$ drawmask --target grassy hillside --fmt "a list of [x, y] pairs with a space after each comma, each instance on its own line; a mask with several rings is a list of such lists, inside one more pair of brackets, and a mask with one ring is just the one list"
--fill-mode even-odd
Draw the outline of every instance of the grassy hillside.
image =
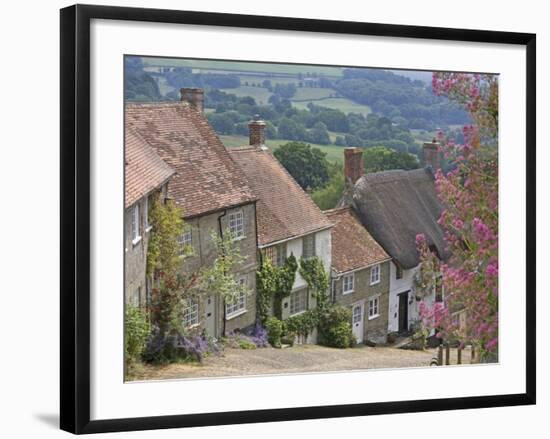
[[335, 94], [337, 92], [331, 88], [317, 88], [301, 87], [297, 89], [295, 94], [291, 100], [294, 101], [315, 100], [329, 97]]
[[293, 102], [293, 105], [301, 109], [306, 109], [309, 102], [313, 102], [314, 104], [322, 106], [339, 110], [345, 113], [360, 113], [365, 115], [365, 116], [371, 112], [371, 109], [366, 105], [359, 104], [352, 101], [346, 98], [326, 98], [328, 99]]

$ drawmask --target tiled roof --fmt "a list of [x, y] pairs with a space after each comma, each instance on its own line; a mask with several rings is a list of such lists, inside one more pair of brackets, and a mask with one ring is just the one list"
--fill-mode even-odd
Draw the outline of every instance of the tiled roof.
[[337, 272], [341, 273], [372, 265], [390, 259], [389, 255], [383, 249], [370, 234], [353, 212], [351, 208], [340, 208], [338, 209], [328, 210], [324, 212], [334, 225], [332, 232], [332, 266]]
[[158, 155], [177, 172], [169, 183], [169, 194], [177, 205], [183, 209], [184, 217], [191, 217], [254, 201], [255, 197], [242, 174], [232, 160], [221, 142], [204, 116], [185, 102], [169, 103], [126, 104], [125, 125], [134, 129], [154, 148]]
[[125, 207], [129, 207], [141, 198], [145, 196], [163, 184], [173, 175], [175, 171], [167, 165], [145, 141], [139, 134], [132, 129], [125, 129]]
[[444, 237], [444, 233], [438, 223], [443, 207], [436, 193], [433, 174], [430, 169], [417, 169], [413, 170], [393, 170], [366, 174], [357, 181], [353, 189], [353, 205], [361, 221], [371, 234], [398, 263], [401, 267], [408, 269], [416, 266], [419, 262], [419, 256], [416, 244], [416, 235], [421, 233], [425, 235], [428, 245], [435, 247], [440, 258], [444, 260], [449, 256]]
[[326, 217], [273, 155], [268, 150], [257, 147], [229, 149], [230, 155], [244, 173], [252, 189], [258, 197], [256, 210], [257, 220], [258, 242], [260, 246], [303, 235], [332, 225]]

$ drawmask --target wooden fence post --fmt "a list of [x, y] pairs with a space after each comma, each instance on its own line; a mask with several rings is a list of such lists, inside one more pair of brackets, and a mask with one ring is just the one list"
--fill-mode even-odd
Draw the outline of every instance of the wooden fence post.
[[446, 343], [445, 348], [445, 363], [446, 365], [450, 365], [450, 347], [449, 343]]
[[438, 365], [441, 366], [443, 365], [443, 346], [440, 344], [438, 348]]
[[471, 345], [471, 364], [473, 364], [475, 359], [475, 349], [473, 345]]
[[457, 350], [457, 363], [458, 365], [462, 364], [462, 349], [463, 349], [460, 345]]

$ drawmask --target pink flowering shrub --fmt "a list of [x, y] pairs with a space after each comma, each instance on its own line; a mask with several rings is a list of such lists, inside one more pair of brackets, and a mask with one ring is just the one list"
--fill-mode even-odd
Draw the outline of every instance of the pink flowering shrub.
[[[421, 318], [424, 325], [437, 329], [440, 337], [458, 340], [462, 343], [473, 343], [486, 355], [498, 353], [498, 159], [497, 155], [498, 99], [498, 85], [496, 76], [456, 73], [434, 73], [432, 83], [435, 94], [444, 95], [465, 106], [470, 113], [473, 125], [464, 127], [464, 145], [448, 142], [440, 132], [439, 139], [443, 154], [452, 165], [452, 170], [445, 175], [440, 169], [435, 174], [436, 189], [445, 209], [438, 221], [445, 233], [445, 238], [452, 257], [444, 264], [434, 267], [433, 258], [422, 235], [417, 238], [417, 246], [420, 252], [422, 277], [433, 278], [441, 274], [445, 293], [444, 301], [430, 306], [422, 303], [420, 307]], [[459, 325], [458, 312], [465, 312], [465, 324]]]

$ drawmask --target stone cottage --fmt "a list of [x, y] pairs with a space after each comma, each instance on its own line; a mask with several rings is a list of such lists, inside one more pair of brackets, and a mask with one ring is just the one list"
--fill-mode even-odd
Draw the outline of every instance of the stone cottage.
[[[258, 198], [256, 210], [259, 258], [269, 258], [274, 265], [279, 266], [283, 264], [286, 258], [292, 254], [297, 259], [318, 256], [329, 274], [331, 263], [331, 232], [332, 224], [294, 179], [271, 153], [265, 145], [265, 122], [255, 119], [249, 124], [250, 134], [249, 146], [229, 150], [231, 157], [246, 177], [250, 186]], [[284, 319], [301, 313], [316, 306], [315, 299], [305, 280], [297, 273], [290, 297], [283, 300], [282, 307], [282, 318]], [[307, 341], [315, 342], [315, 334]]]
[[349, 307], [352, 313], [352, 325], [353, 333], [358, 343], [387, 343], [390, 274], [391, 258], [367, 231], [350, 207], [329, 210], [324, 212], [334, 225], [332, 232], [332, 247], [331, 298], [333, 302]]
[[136, 306], [145, 307], [149, 300], [152, 285], [146, 277], [146, 269], [147, 249], [151, 227], [148, 217], [152, 196], [158, 195], [164, 198], [167, 193], [168, 182], [175, 172], [171, 167], [166, 164], [134, 129], [127, 127], [125, 131], [125, 212], [124, 216], [125, 244], [125, 301]]
[[[126, 105], [126, 127], [139, 133], [166, 164], [176, 171], [168, 188], [168, 195], [182, 211], [183, 218], [187, 226], [179, 241], [182, 248], [181, 269], [183, 274], [192, 274], [206, 265], [211, 265], [218, 255], [215, 237], [231, 233], [244, 260], [235, 270], [234, 276], [246, 287], [247, 293], [242, 295], [233, 303], [224, 303], [223, 299], [213, 292], [190, 304], [184, 312], [184, 325], [188, 327], [201, 327], [210, 335], [217, 338], [228, 332], [250, 326], [255, 323], [256, 218], [256, 198], [243, 175], [209, 124], [203, 113], [203, 91], [199, 89], [182, 89], [182, 102], [131, 104]], [[192, 249], [190, 256], [184, 249]]]
[[[434, 171], [439, 165], [437, 149], [433, 144], [429, 143], [424, 146], [424, 156], [429, 160], [424, 168], [412, 170], [395, 170], [364, 174], [362, 152], [359, 148], [345, 148], [345, 176], [348, 187], [341, 204], [350, 206], [367, 230], [392, 258], [390, 266], [389, 304], [388, 332], [409, 332], [413, 323], [418, 320], [420, 299], [417, 294], [415, 286], [415, 279], [419, 266], [419, 258], [416, 243], [417, 234], [424, 234], [431, 249], [444, 261], [448, 256], [443, 232], [438, 223], [443, 208], [437, 196], [434, 181]], [[435, 291], [430, 296], [423, 298], [427, 303], [443, 299], [443, 291]]]

